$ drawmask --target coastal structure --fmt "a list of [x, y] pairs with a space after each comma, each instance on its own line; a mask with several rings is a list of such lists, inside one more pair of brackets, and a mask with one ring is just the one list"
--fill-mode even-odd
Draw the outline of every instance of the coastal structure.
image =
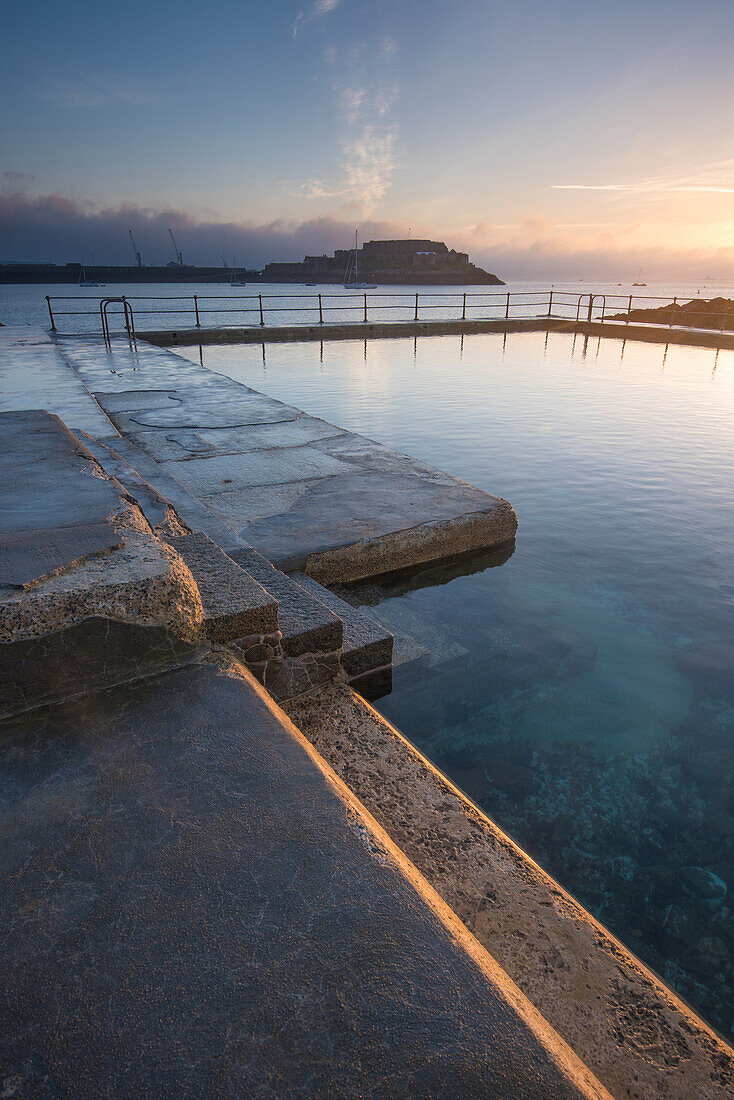
[[39, 329], [6, 327], [0, 334], [3, 520], [0, 530], [0, 753], [3, 784], [0, 912], [3, 928], [0, 1082], [5, 1096], [155, 1094], [567, 1097], [710, 1098], [734, 1094], [734, 1051], [364, 701], [391, 672], [393, 638], [364, 610], [351, 608], [328, 587], [463, 553], [500, 553], [510, 547], [518, 524], [510, 503], [149, 344], [89, 337], [51, 338]]
[[[170, 262], [166, 264], [153, 265], [85, 264], [84, 269], [87, 278], [103, 285], [117, 283], [143, 284], [156, 283], [230, 283], [234, 280], [259, 281], [260, 273], [254, 270], [236, 269], [225, 266], [200, 266]], [[0, 263], [0, 284], [46, 284], [79, 285], [82, 267], [81, 262], [70, 262], [65, 264], [45, 263]]]
[[[467, 253], [450, 250], [444, 242], [408, 239], [402, 240], [368, 241], [358, 251], [358, 265], [363, 278], [379, 285], [505, 285], [496, 275], [487, 272], [471, 263]], [[262, 271], [263, 282], [312, 282], [328, 284], [343, 282], [353, 250], [339, 249], [332, 255], [306, 256], [303, 261], [294, 263], [269, 263]]]
[[[263, 270], [210, 266], [199, 266], [172, 261], [165, 265], [83, 265], [86, 278], [101, 283], [190, 283], [203, 282], [248, 283], [311, 282], [338, 284], [343, 282], [350, 258], [354, 256], [354, 249], [340, 249], [332, 255], [307, 256], [300, 262], [271, 262]], [[388, 285], [504, 285], [502, 280], [471, 263], [467, 253], [449, 250], [444, 242], [425, 240], [369, 241], [359, 249], [358, 265], [363, 277], [371, 282]], [[47, 263], [0, 263], [0, 283], [79, 284], [83, 266], [77, 261], [62, 265]]]

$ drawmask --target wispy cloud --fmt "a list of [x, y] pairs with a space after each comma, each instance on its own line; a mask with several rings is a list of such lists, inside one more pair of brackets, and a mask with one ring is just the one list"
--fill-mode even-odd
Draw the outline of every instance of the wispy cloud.
[[734, 194], [734, 157], [724, 155], [705, 163], [689, 164], [684, 168], [679, 164], [662, 165], [655, 174], [629, 181], [592, 183], [582, 182], [559, 183], [552, 185], [552, 190], [566, 190], [615, 193], [626, 195], [653, 195], [674, 193], [691, 194]]
[[[358, 42], [338, 52], [330, 44], [325, 48], [323, 58], [332, 81], [341, 154], [339, 178], [329, 181], [319, 177], [296, 181], [283, 181], [284, 193], [294, 197], [318, 200], [338, 200], [345, 211], [370, 218], [388, 192], [394, 174], [400, 130], [394, 118], [394, 108], [399, 95], [397, 76], [397, 46], [393, 38], [385, 37], [378, 44]], [[329, 4], [333, 0], [320, 0]]]
[[312, 4], [306, 9], [299, 12], [292, 26], [292, 37], [297, 37], [299, 30], [304, 22], [315, 19], [328, 14], [337, 8], [340, 4], [342, 0], [313, 0]]
[[553, 190], [572, 190], [633, 193], [637, 194], [650, 193], [680, 192], [687, 193], [734, 193], [734, 187], [727, 187], [715, 185], [695, 184], [691, 185], [669, 184], [653, 182], [649, 183], [641, 182], [628, 184], [556, 184], [551, 186]]
[[554, 229], [587, 228], [591, 229], [604, 228], [625, 229], [627, 225], [616, 222], [554, 222], [543, 219], [529, 219], [523, 222], [509, 223], [478, 223], [472, 226], [465, 227], [465, 231], [476, 233], [485, 233], [489, 231], [512, 230], [522, 230], [534, 225], [540, 224], [549, 230]]
[[[394, 109], [399, 93], [397, 74], [397, 46], [394, 39], [385, 36], [378, 44], [357, 43], [346, 53], [346, 70], [335, 73], [333, 80], [341, 133], [343, 184], [337, 189], [345, 202], [359, 209], [363, 215], [370, 216], [388, 192], [394, 173], [399, 129], [394, 117]], [[343, 63], [343, 59], [329, 52], [326, 59], [330, 64]]]

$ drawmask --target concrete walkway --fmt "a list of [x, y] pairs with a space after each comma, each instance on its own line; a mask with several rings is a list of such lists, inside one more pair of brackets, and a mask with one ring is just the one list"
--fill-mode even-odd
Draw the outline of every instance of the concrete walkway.
[[512, 506], [455, 478], [368, 439], [311, 416], [162, 349], [140, 343], [134, 351], [124, 339], [114, 340], [109, 350], [100, 338], [68, 337], [53, 341], [40, 329], [5, 328], [0, 346], [0, 411], [41, 407], [60, 416], [69, 426], [117, 449], [145, 479], [171, 499], [196, 501], [215, 522], [209, 524], [198, 509], [199, 526], [224, 546], [223, 527], [234, 541], [252, 545], [282, 570], [303, 570], [323, 583], [353, 580], [512, 541], [518, 524]]
[[115, 427], [143, 456], [144, 475], [156, 486], [163, 475], [202, 503], [237, 536], [247, 541], [281, 569], [302, 569], [324, 583], [351, 580], [512, 541], [518, 523], [510, 505], [437, 470], [357, 434], [340, 429], [159, 348], [140, 344], [134, 352], [124, 340], [115, 341], [107, 352], [99, 339], [65, 338], [57, 341], [61, 351]]
[[2, 952], [0, 956], [0, 1092], [7, 1097], [316, 1097], [480, 1097], [565, 1099], [607, 1095], [307, 744], [242, 669], [204, 664], [60, 706], [0, 730]]
[[109, 421], [47, 334], [41, 328], [12, 326], [0, 327], [0, 412], [44, 408], [58, 415], [71, 430], [84, 430], [92, 434], [116, 434]]

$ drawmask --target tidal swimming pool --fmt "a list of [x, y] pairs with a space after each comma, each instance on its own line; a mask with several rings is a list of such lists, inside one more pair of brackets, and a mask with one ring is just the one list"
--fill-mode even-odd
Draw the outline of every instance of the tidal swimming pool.
[[349, 593], [397, 635], [392, 691], [376, 705], [529, 852], [726, 1036], [734, 1027], [734, 352], [529, 333], [523, 334], [203, 348], [205, 366], [426, 461], [513, 503], [520, 524], [515, 550]]

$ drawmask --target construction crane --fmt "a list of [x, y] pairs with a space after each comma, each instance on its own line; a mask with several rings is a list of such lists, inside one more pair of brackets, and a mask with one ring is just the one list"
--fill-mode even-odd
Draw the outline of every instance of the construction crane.
[[169, 226], [169, 233], [173, 246], [177, 264], [182, 267], [184, 266], [183, 258], [181, 252], [178, 248], [174, 237], [171, 229]]
[[136, 261], [137, 267], [142, 268], [142, 263], [141, 254], [139, 250], [137, 250], [131, 228], [128, 231]]

